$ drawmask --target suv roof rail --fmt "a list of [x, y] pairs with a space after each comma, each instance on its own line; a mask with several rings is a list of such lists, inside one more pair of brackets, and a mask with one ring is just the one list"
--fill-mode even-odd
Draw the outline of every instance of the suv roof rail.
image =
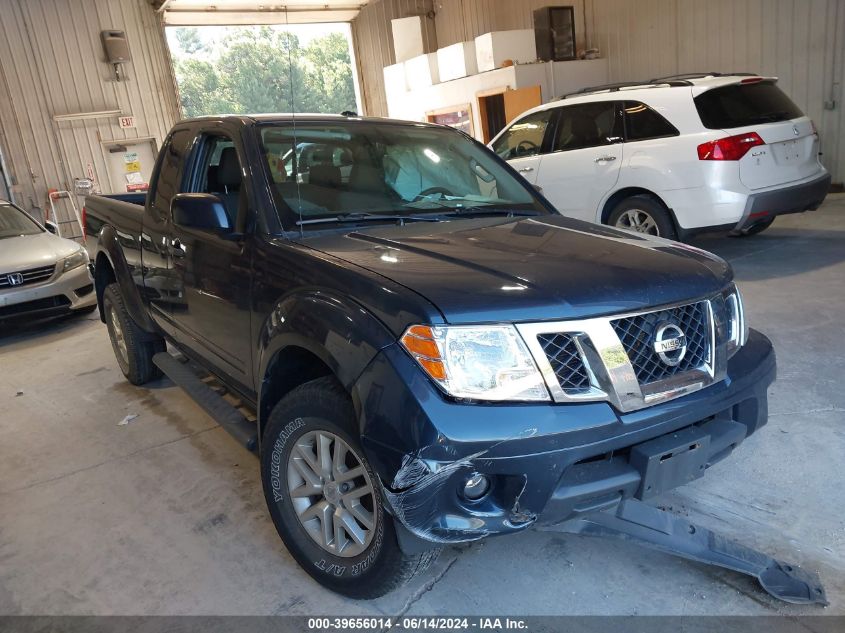
[[673, 75], [657, 78], [650, 80], [651, 83], [661, 82], [671, 80], [685, 80], [710, 77], [748, 76], [759, 76], [758, 73], [752, 73], [742, 71], [744, 72], [728, 72], [724, 73], [720, 72], [706, 72], [686, 73]]
[[626, 88], [646, 88], [663, 87], [667, 86], [672, 87], [692, 86], [691, 82], [681, 78], [676, 79], [672, 78], [666, 78], [644, 81], [632, 81], [615, 83], [586, 87], [576, 91], [562, 95], [558, 100], [562, 100], [571, 97], [601, 92], [616, 92]]

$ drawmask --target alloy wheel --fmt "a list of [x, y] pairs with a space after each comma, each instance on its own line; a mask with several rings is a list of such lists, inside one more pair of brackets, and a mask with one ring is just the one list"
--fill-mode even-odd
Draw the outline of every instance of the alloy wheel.
[[122, 360], [126, 363], [128, 363], [128, 351], [124, 333], [117, 312], [113, 306], [109, 306], [109, 318], [114, 340], [114, 344]]
[[623, 212], [617, 220], [615, 226], [637, 232], [658, 236], [660, 235], [657, 224], [653, 217], [646, 211], [639, 209], [630, 209]]
[[371, 542], [376, 530], [375, 498], [372, 481], [361, 459], [343, 439], [329, 431], [312, 431], [300, 437], [289, 454], [287, 468], [288, 491], [298, 519], [309, 535], [321, 548], [336, 556], [351, 557], [361, 554]]

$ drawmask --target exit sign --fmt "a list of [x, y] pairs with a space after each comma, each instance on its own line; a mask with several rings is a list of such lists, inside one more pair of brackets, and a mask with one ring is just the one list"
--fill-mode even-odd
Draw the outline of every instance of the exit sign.
[[119, 124], [120, 128], [124, 129], [131, 128], [135, 128], [136, 126], [135, 120], [134, 116], [119, 116]]

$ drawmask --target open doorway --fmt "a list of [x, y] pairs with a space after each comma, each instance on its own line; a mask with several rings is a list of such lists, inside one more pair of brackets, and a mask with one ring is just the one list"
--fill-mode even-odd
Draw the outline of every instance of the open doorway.
[[351, 29], [349, 23], [324, 23], [320, 24], [306, 24], [246, 26], [170, 26], [165, 29], [178, 85], [183, 114], [187, 117], [229, 113], [301, 112], [339, 114], [346, 111], [361, 112], [360, 97], [352, 47]]
[[478, 105], [482, 131], [483, 143], [488, 143], [509, 123], [524, 112], [542, 103], [541, 87], [539, 85], [516, 89], [506, 88], [483, 92], [477, 94]]

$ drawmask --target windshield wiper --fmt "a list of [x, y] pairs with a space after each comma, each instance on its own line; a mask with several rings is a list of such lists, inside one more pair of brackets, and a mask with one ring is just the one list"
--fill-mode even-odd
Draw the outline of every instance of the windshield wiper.
[[776, 111], [762, 114], [756, 117], [756, 122], [760, 123], [777, 122], [785, 121], [790, 120], [790, 113], [787, 111]]
[[351, 212], [337, 215], [338, 216], [316, 218], [296, 221], [296, 225], [301, 226], [321, 224], [367, 221], [396, 221], [400, 225], [404, 225], [405, 222], [439, 222], [440, 220], [435, 217], [427, 217], [412, 215], [383, 214], [360, 212]]
[[490, 215], [505, 215], [509, 217], [531, 217], [541, 215], [540, 212], [533, 210], [521, 210], [503, 206], [489, 206], [480, 205], [476, 206], [460, 207], [452, 209], [450, 212], [443, 214], [449, 216], [463, 216], [489, 214]]

